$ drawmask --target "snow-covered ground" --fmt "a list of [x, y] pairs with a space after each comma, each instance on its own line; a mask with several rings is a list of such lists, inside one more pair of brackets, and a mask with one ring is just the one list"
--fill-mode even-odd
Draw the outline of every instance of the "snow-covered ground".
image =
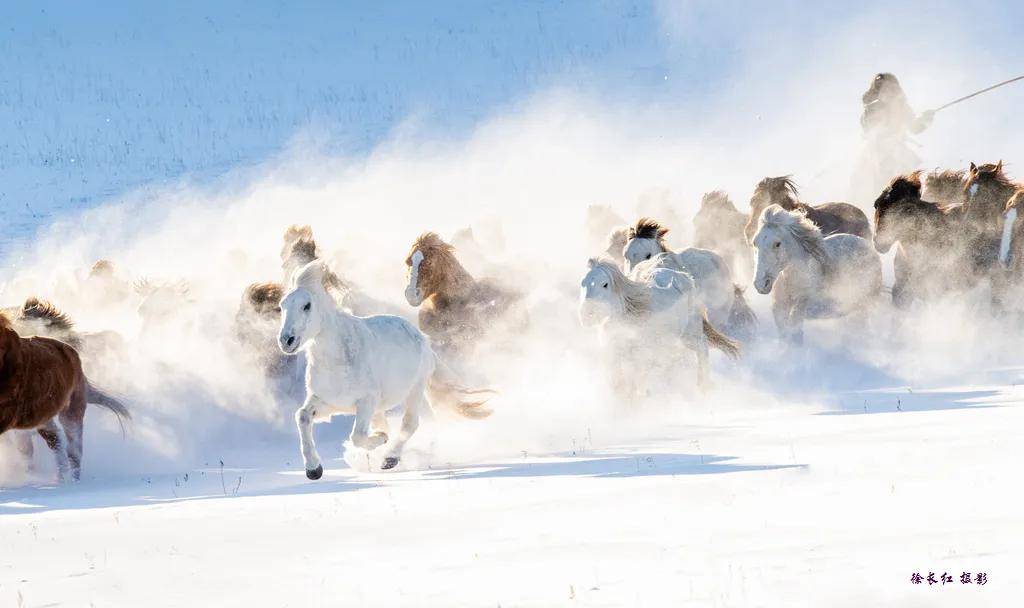
[[[811, 324], [805, 347], [778, 344], [766, 299], [747, 290], [762, 327], [738, 364], [713, 356], [713, 390], [701, 395], [685, 378], [641, 407], [629, 408], [610, 397], [599, 345], [574, 317], [578, 285], [595, 246], [585, 233], [586, 206], [606, 203], [625, 217], [674, 214], [673, 241], [684, 245], [700, 193], [724, 187], [741, 208], [763, 176], [794, 173], [808, 201], [844, 198], [859, 147], [859, 96], [872, 73], [883, 68], [898, 72], [916, 108], [927, 107], [1005, 77], [1024, 57], [1011, 32], [1017, 7], [1000, 7], [981, 20], [970, 8], [880, 4], [807, 13], [799, 4], [740, 12], [697, 3], [448, 3], [434, 12], [417, 3], [294, 9], [237, 3], [180, 3], [162, 9], [118, 1], [102, 7], [46, 2], [0, 8], [0, 114], [14, 129], [0, 144], [1, 304], [10, 306], [31, 293], [54, 299], [86, 330], [114, 329], [126, 340], [122, 356], [86, 363], [92, 379], [124, 396], [136, 417], [125, 438], [112, 417], [94, 407], [87, 417], [84, 479], [74, 486], [53, 486], [53, 460], [37, 440], [36, 472], [28, 473], [6, 437], [0, 439], [0, 605], [20, 606], [867, 606], [1007, 606], [1023, 593], [1024, 535], [1019, 484], [1024, 367], [1019, 326], [986, 313], [984, 292], [900, 316], [884, 307], [863, 326], [844, 321]], [[403, 259], [417, 234], [473, 226], [484, 255], [465, 261], [474, 272], [500, 275], [528, 293], [531, 331], [491, 343], [469, 374], [499, 391], [487, 421], [427, 420], [414, 438], [398, 471], [378, 473], [375, 456], [342, 447], [351, 421], [341, 418], [315, 429], [327, 473], [318, 483], [304, 478], [292, 418], [296, 398], [275, 398], [234, 341], [231, 324], [245, 284], [279, 278], [280, 234], [293, 222], [310, 223], [326, 256], [343, 275], [387, 303], [405, 308]], [[920, 140], [923, 167], [1023, 158], [1018, 90], [1006, 90], [942, 114]], [[186, 281], [191, 289], [168, 316], [144, 325], [133, 294], [118, 305], [98, 305], [81, 283], [88, 267], [100, 257], [114, 260], [121, 280]], [[911, 583], [913, 573], [953, 576], [952, 584]], [[963, 572], [987, 574], [988, 584], [960, 584]]]

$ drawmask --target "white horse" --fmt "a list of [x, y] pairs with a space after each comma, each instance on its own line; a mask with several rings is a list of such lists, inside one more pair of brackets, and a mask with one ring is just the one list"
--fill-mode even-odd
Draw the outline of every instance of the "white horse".
[[772, 294], [772, 308], [777, 327], [782, 335], [796, 342], [802, 342], [804, 319], [841, 317], [877, 303], [882, 284], [881, 258], [869, 241], [851, 234], [834, 234], [824, 238], [820, 229], [799, 211], [788, 211], [777, 205], [771, 205], [764, 210], [759, 220], [759, 228], [752, 242], [757, 252], [754, 285], [759, 294]]
[[664, 239], [669, 230], [650, 218], [641, 218], [636, 225], [629, 228], [627, 241], [623, 253], [627, 274], [638, 264], [663, 253], [670, 255], [666, 262], [671, 268], [685, 272], [691, 276], [696, 287], [697, 301], [706, 308], [709, 319], [715, 326], [721, 327], [733, 337], [747, 339], [752, 338], [756, 324], [756, 316], [746, 302], [741, 289], [733, 282], [731, 269], [726, 261], [714, 251], [696, 248], [688, 248], [677, 251], [671, 250]]
[[[695, 352], [697, 359], [697, 381], [700, 386], [706, 386], [709, 344], [734, 358], [739, 356], [738, 344], [718, 332], [708, 320], [702, 306], [698, 303], [693, 279], [687, 274], [670, 267], [672, 263], [667, 254], [660, 255], [637, 266], [628, 278], [613, 261], [605, 259], [589, 259], [589, 270], [582, 281], [579, 315], [582, 326], [600, 326], [603, 338], [613, 341], [618, 365], [636, 360], [636, 350], [651, 347], [682, 345]], [[619, 388], [635, 381], [635, 375], [620, 368], [615, 382]]]
[[483, 418], [491, 412], [480, 407], [484, 402], [464, 400], [468, 395], [486, 392], [466, 390], [440, 378], [447, 368], [439, 362], [426, 337], [405, 319], [390, 315], [357, 317], [340, 308], [328, 290], [333, 287], [333, 274], [322, 261], [314, 260], [299, 270], [292, 279], [292, 288], [281, 300], [282, 317], [278, 344], [285, 355], [305, 350], [307, 358], [305, 402], [295, 413], [307, 478], [316, 480], [322, 476], [323, 468], [313, 440], [312, 424], [339, 414], [354, 414], [356, 418], [350, 438], [354, 446], [370, 451], [389, 442], [386, 412], [396, 405], [404, 405], [404, 412], [400, 432], [387, 451], [381, 469], [390, 469], [398, 464], [403, 447], [418, 427], [420, 412], [424, 406], [443, 403], [468, 418]]

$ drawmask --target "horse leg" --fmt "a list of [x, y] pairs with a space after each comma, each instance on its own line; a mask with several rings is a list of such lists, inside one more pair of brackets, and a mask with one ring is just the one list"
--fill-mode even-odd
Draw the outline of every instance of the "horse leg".
[[21, 431], [14, 431], [13, 436], [17, 449], [26, 463], [29, 472], [34, 472], [35, 468], [34, 461], [34, 448], [32, 442], [32, 436], [31, 432]]
[[313, 421], [317, 413], [317, 408], [323, 406], [323, 401], [311, 393], [306, 398], [303, 404], [296, 412], [295, 417], [300, 437], [300, 448], [303, 458], [307, 478], [314, 480], [321, 479], [323, 472], [322, 463], [315, 447], [312, 430]]
[[371, 420], [370, 428], [371, 434], [382, 433], [386, 436], [389, 434], [389, 425], [385, 411], [381, 410], [375, 412]]
[[367, 451], [371, 451], [387, 442], [389, 436], [385, 433], [377, 431], [370, 435], [370, 424], [376, 412], [378, 404], [376, 400], [369, 398], [363, 398], [356, 401], [356, 417], [350, 439], [355, 446]]
[[66, 434], [68, 455], [71, 467], [71, 474], [74, 481], [80, 480], [81, 474], [81, 465], [83, 450], [83, 433], [86, 399], [84, 389], [72, 394], [71, 405], [57, 416]]
[[423, 386], [416, 386], [406, 401], [406, 407], [403, 417], [400, 431], [397, 439], [389, 449], [381, 468], [387, 470], [395, 467], [398, 463], [405, 445], [418, 428], [421, 408], [426, 404]]
[[66, 482], [68, 477], [70, 467], [69, 462], [67, 444], [67, 438], [64, 429], [57, 417], [55, 417], [50, 420], [38, 430], [39, 434], [44, 438], [50, 448], [55, 454], [57, 464], [58, 480], [62, 483]]

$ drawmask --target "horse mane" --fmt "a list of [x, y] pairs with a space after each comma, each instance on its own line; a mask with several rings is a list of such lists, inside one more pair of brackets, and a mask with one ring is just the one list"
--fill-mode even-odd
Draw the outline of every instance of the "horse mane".
[[906, 198], [920, 199], [922, 187], [921, 176], [922, 172], [919, 170], [905, 175], [896, 176], [890, 182], [875, 202], [874, 205], [875, 209], [883, 213], [894, 204]]
[[664, 237], [669, 232], [668, 228], [664, 227], [654, 219], [647, 217], [641, 217], [634, 226], [630, 227], [627, 233], [628, 239], [655, 239], [660, 245], [664, 246]]
[[454, 246], [446, 242], [435, 232], [429, 231], [421, 234], [414, 242], [405, 260], [406, 266], [411, 266], [413, 254], [418, 251], [424, 256], [424, 264], [429, 264], [430, 272], [422, 272], [426, 269], [421, 264], [421, 272], [419, 278], [419, 285], [426, 295], [441, 292], [446, 285], [450, 290], [461, 288], [465, 285], [476, 283], [473, 278], [457, 259]]
[[738, 212], [738, 210], [733, 203], [726, 192], [722, 190], [714, 190], [703, 194], [701, 201], [701, 207], [704, 208], [706, 206]]
[[304, 265], [320, 257], [318, 248], [309, 225], [291, 225], [286, 230], [283, 237], [283, 246], [281, 252], [281, 260], [286, 261], [296, 257], [299, 266]]
[[281, 284], [273, 282], [257, 282], [249, 285], [244, 291], [243, 298], [256, 312], [263, 314], [269, 310], [277, 307], [284, 294], [284, 290]]
[[334, 289], [341, 297], [352, 290], [352, 286], [332, 271], [324, 260], [316, 259], [301, 267], [292, 277], [292, 287], [303, 287], [308, 289], [315, 286], [320, 286], [329, 296]]
[[41, 321], [48, 329], [65, 332], [69, 332], [73, 330], [74, 324], [69, 315], [61, 310], [49, 301], [40, 299], [34, 296], [28, 298], [24, 303], [20, 312], [20, 318], [30, 320]]
[[4, 310], [0, 310], [0, 331], [9, 330], [14, 332], [12, 320], [8, 315], [7, 311]]
[[630, 317], [639, 317], [649, 312], [651, 303], [651, 290], [643, 283], [634, 281], [627, 277], [615, 262], [606, 258], [590, 258], [587, 263], [591, 269], [601, 269], [610, 277], [611, 291], [621, 299], [625, 314]]
[[805, 212], [798, 210], [787, 210], [778, 205], [773, 204], [763, 211], [760, 220], [760, 227], [770, 227], [789, 233], [800, 246], [814, 259], [821, 263], [826, 272], [830, 270], [831, 260], [824, 247], [824, 238], [819, 227], [806, 217]]
[[952, 183], [961, 184], [966, 176], [966, 170], [962, 169], [949, 169], [941, 170], [937, 168], [929, 172], [925, 178], [928, 183], [934, 181], [944, 183]]
[[773, 200], [776, 200], [776, 195], [780, 197], [789, 199], [794, 203], [798, 202], [799, 194], [799, 190], [793, 178], [792, 174], [780, 176], [763, 178], [757, 185], [754, 192], [766, 191], [771, 195]]

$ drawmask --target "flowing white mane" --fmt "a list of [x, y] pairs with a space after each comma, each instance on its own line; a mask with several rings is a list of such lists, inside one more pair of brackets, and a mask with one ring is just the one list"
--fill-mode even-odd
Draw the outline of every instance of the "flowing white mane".
[[620, 299], [623, 312], [630, 317], [638, 317], [646, 314], [650, 311], [651, 299], [651, 291], [644, 283], [630, 280], [613, 261], [606, 259], [591, 258], [588, 263], [591, 269], [600, 269], [610, 278], [610, 290]]
[[806, 217], [804, 213], [798, 210], [789, 211], [778, 205], [771, 205], [762, 212], [759, 222], [759, 228], [771, 228], [789, 234], [800, 247], [815, 259], [819, 261], [826, 270], [830, 267], [830, 258], [824, 247], [824, 238], [820, 229]]

